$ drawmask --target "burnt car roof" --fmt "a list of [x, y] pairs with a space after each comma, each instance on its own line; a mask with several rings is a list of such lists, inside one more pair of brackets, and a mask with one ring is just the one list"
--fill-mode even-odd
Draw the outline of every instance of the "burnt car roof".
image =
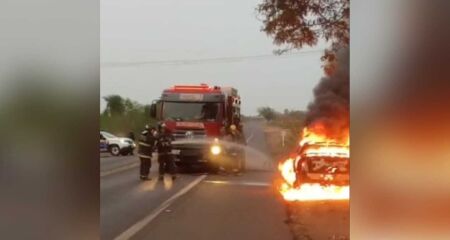
[[[300, 147], [299, 146], [298, 153], [300, 155], [305, 156], [305, 150], [310, 149], [318, 148], [323, 147], [332, 147], [341, 148], [345, 148], [349, 147], [347, 145], [331, 142], [333, 143], [327, 142], [317, 142], [313, 143], [307, 143], [304, 145]], [[336, 153], [333, 155], [329, 155], [331, 156], [326, 155], [322, 155], [318, 154], [316, 155], [312, 154], [307, 156], [308, 158], [323, 157], [342, 158], [349, 158], [349, 157], [348, 153], [344, 153], [340, 154], [341, 153]]]

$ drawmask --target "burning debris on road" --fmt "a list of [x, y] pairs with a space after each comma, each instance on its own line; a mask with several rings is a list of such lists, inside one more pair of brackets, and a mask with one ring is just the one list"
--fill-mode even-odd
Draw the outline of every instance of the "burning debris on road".
[[349, 146], [349, 53], [347, 48], [338, 53], [335, 71], [323, 78], [314, 90], [314, 100], [308, 107], [306, 121], [295, 157], [290, 158], [279, 164], [279, 169], [284, 180], [279, 189], [285, 200], [290, 201], [338, 200], [349, 199], [349, 161], [350, 157]]

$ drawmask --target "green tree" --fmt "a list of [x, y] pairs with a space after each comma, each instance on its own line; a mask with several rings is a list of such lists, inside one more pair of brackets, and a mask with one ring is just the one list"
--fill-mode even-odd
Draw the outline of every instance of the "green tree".
[[289, 111], [288, 116], [293, 118], [298, 119], [303, 121], [304, 120], [306, 116], [306, 112], [297, 110], [291, 110], [293, 111]]
[[144, 106], [141, 104], [128, 98], [127, 97], [124, 101], [124, 114], [128, 116], [132, 116], [138, 114], [138, 115], [144, 113], [145, 111]]
[[275, 119], [277, 115], [277, 112], [273, 109], [269, 107], [261, 107], [257, 109], [259, 116], [260, 116], [267, 120], [267, 121], [271, 121]]
[[148, 104], [143, 106], [144, 110], [144, 115], [146, 116], [150, 116], [150, 112], [151, 106], [152, 105]]
[[109, 116], [119, 116], [124, 114], [125, 110], [126, 109], [124, 100], [121, 96], [117, 95], [109, 95], [102, 98], [107, 102], [107, 104], [104, 113]]
[[300, 49], [305, 45], [312, 46], [316, 45], [319, 39], [323, 39], [331, 43], [331, 48], [326, 51], [322, 59], [331, 62], [335, 62], [335, 54], [341, 47], [345, 47], [349, 45], [349, 27], [350, 5], [349, 0], [265, 0], [257, 6], [257, 10], [262, 17], [263, 26], [262, 30], [272, 37], [276, 45], [283, 45], [288, 47], [278, 52], [282, 53], [291, 49]]
[[157, 120], [150, 118], [149, 105], [144, 105], [132, 100], [128, 98], [124, 98], [118, 95], [111, 95], [104, 98], [107, 103], [107, 106], [104, 112], [100, 116], [100, 125], [101, 129], [122, 136], [126, 136], [129, 132], [133, 132], [137, 135], [143, 129], [146, 124], [155, 125]]

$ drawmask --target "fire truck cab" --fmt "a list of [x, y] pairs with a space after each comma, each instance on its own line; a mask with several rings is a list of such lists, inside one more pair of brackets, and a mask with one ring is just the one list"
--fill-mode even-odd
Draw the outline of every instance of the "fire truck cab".
[[175, 163], [179, 166], [184, 166], [202, 163], [213, 163], [222, 152], [218, 141], [224, 134], [226, 128], [234, 123], [242, 133], [240, 109], [241, 100], [236, 89], [231, 87], [209, 86], [205, 84], [198, 85], [176, 85], [167, 89], [163, 90], [161, 97], [152, 104], [150, 111], [151, 115], [159, 121], [164, 122], [175, 138], [173, 145], [173, 154], [175, 158]]

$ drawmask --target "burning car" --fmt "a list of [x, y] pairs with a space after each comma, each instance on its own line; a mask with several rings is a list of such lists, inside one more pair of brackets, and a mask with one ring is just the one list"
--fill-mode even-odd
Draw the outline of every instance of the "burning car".
[[282, 178], [279, 190], [285, 200], [290, 201], [345, 200], [350, 199], [349, 173], [350, 155], [349, 150], [350, 104], [349, 52], [346, 48], [336, 54], [336, 62], [327, 62], [329, 70], [314, 89], [314, 100], [308, 106], [306, 113], [303, 130], [300, 134], [299, 147], [292, 157], [280, 162], [279, 167]]
[[349, 148], [345, 145], [335, 143], [323, 142], [307, 144], [299, 147], [296, 159], [295, 158], [294, 167], [296, 175], [294, 186], [299, 186], [304, 183], [318, 183], [322, 185], [331, 185], [329, 184], [344, 186], [349, 184]]
[[348, 131], [343, 133], [344, 138], [334, 139], [329, 137], [322, 131], [318, 131], [322, 128], [310, 128], [306, 127], [303, 131], [301, 140], [298, 148], [294, 156], [280, 163], [278, 167], [283, 180], [279, 190], [285, 200], [290, 201], [306, 201], [329, 200], [345, 200], [349, 199], [349, 174], [350, 160]]

